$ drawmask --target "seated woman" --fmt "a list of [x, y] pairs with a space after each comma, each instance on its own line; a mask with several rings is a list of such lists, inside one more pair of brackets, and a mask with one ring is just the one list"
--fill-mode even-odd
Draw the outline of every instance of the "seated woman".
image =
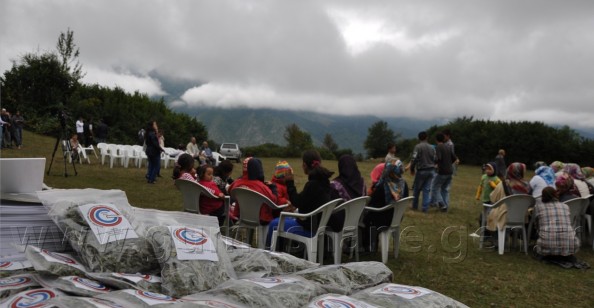
[[557, 190], [557, 197], [560, 202], [565, 202], [580, 197], [579, 192], [577, 188], [574, 183], [574, 181], [572, 177], [566, 173], [562, 173], [556, 177], [555, 185]]
[[529, 194], [530, 187], [528, 182], [524, 178], [526, 168], [525, 164], [518, 162], [514, 162], [507, 167], [506, 178], [505, 182], [507, 191], [506, 190], [506, 195], [525, 194]]
[[372, 195], [372, 193], [374, 189], [377, 182], [378, 182], [382, 175], [385, 167], [385, 161], [384, 163], [380, 163], [375, 166], [370, 173], [370, 177], [371, 183], [368, 190], [367, 195]]
[[229, 195], [228, 189], [229, 185], [233, 183], [233, 179], [230, 177], [233, 171], [234, 165], [230, 160], [226, 159], [219, 163], [219, 165], [214, 168], [214, 180], [218, 187], [225, 195]]
[[551, 187], [545, 187], [542, 192], [542, 202], [535, 205], [534, 215], [536, 215], [538, 226], [538, 237], [535, 249], [536, 253], [542, 257], [552, 259], [564, 259], [573, 256], [579, 249], [580, 243], [571, 224], [570, 211], [567, 205], [559, 201], [557, 191]]
[[[276, 187], [273, 183], [264, 183], [264, 173], [261, 161], [259, 159], [252, 157], [248, 157], [243, 162], [243, 174], [241, 178], [234, 181], [229, 187], [229, 192], [238, 187], [242, 187], [247, 188], [262, 194], [267, 197], [273, 202], [278, 204]], [[273, 210], [265, 204], [263, 204], [260, 209], [260, 225], [266, 225], [272, 221], [274, 217]], [[237, 203], [230, 216], [234, 219], [237, 218], [241, 215], [241, 204]]]
[[574, 163], [566, 163], [563, 168], [563, 172], [567, 173], [574, 180], [574, 184], [579, 192], [579, 196], [582, 197], [590, 196], [593, 192], [590, 187], [586, 181], [584, 176], [579, 165]]
[[[361, 175], [355, 160], [351, 155], [342, 155], [339, 159], [338, 163], [339, 175], [331, 181], [332, 193], [332, 199], [341, 198], [345, 201], [366, 195], [366, 188], [364, 180]], [[333, 229], [336, 233], [342, 230], [345, 218], [344, 210], [332, 215], [327, 225]]]
[[583, 168], [582, 169], [582, 173], [584, 176], [586, 183], [590, 186], [594, 187], [594, 168], [590, 167], [585, 167]]
[[531, 193], [533, 197], [537, 198], [541, 196], [542, 190], [546, 187], [551, 187], [555, 188], [555, 174], [552, 168], [546, 166], [541, 166], [536, 169], [534, 177], [530, 180], [529, 184]]
[[[400, 160], [391, 160], [386, 163], [382, 174], [375, 186], [369, 204], [370, 207], [380, 208], [397, 201], [408, 196], [408, 187], [406, 181], [402, 178], [405, 168]], [[374, 251], [377, 243], [377, 229], [390, 225], [393, 215], [393, 210], [382, 212], [370, 212], [364, 217], [363, 246], [366, 251]]]
[[[321, 206], [332, 200], [331, 192], [330, 179], [333, 173], [321, 165], [322, 161], [319, 153], [314, 150], [308, 150], [303, 153], [302, 159], [303, 161], [302, 167], [304, 172], [307, 176], [308, 180], [305, 184], [302, 191], [299, 194], [295, 186], [293, 173], [290, 170], [285, 176], [285, 181], [291, 204], [297, 208], [299, 213], [306, 214], [316, 210]], [[318, 225], [317, 221], [317, 217], [304, 219], [298, 219], [291, 217], [286, 219], [284, 226], [285, 231], [304, 236], [310, 237], [313, 232], [317, 232]], [[270, 223], [266, 243], [266, 247], [270, 247], [272, 232], [277, 228], [279, 221], [278, 217]]]

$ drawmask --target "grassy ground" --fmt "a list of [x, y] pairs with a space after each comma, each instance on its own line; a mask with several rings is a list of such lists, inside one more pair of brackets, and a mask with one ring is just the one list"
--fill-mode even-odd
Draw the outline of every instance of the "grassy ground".
[[[507, 251], [501, 256], [491, 250], [480, 250], [476, 241], [467, 235], [478, 229], [478, 218], [481, 208], [474, 199], [474, 193], [480, 177], [479, 167], [461, 165], [453, 182], [450, 213], [444, 214], [436, 211], [426, 214], [410, 211], [406, 211], [403, 224], [407, 233], [402, 238], [399, 259], [390, 258], [388, 265], [394, 273], [394, 281], [398, 283], [421, 286], [443, 293], [473, 307], [524, 307], [529, 306], [594, 307], [594, 270], [569, 270], [541, 263], [517, 250]], [[182, 199], [170, 178], [172, 168], [164, 169], [156, 185], [147, 185], [144, 177], [146, 169], [115, 167], [111, 169], [91, 155], [92, 164], [75, 165], [79, 175], [75, 176], [71, 163], [66, 166], [70, 176], [64, 178], [64, 165], [59, 148], [50, 173], [45, 176], [44, 183], [53, 188], [80, 188], [119, 189], [125, 191], [130, 203], [137, 207], [171, 210], [181, 210]], [[55, 143], [54, 139], [25, 132], [23, 150], [2, 150], [1, 157], [47, 157], [46, 171], [49, 166]], [[289, 163], [295, 168], [297, 187], [302, 187], [306, 179], [302, 172], [300, 159], [289, 159]], [[576, 256], [594, 266], [594, 253], [590, 245], [586, 245]], [[266, 158], [262, 160], [266, 174], [271, 176], [274, 165], [278, 159]], [[366, 179], [376, 162], [363, 162], [358, 165]], [[337, 161], [325, 161], [324, 166], [337, 172]], [[362, 260], [381, 260], [379, 254], [361, 256]], [[241, 174], [241, 164], [235, 164], [234, 177]], [[412, 184], [412, 178], [407, 174], [406, 180]]]

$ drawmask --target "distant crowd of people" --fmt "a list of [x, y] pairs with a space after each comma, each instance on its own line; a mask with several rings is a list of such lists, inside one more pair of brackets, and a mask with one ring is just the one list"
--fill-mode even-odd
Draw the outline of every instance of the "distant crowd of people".
[[23, 127], [25, 122], [24, 118], [18, 110], [12, 115], [3, 107], [0, 114], [0, 148], [4, 149], [8, 149], [13, 148], [14, 143], [14, 148], [18, 149], [22, 149], [22, 135]]

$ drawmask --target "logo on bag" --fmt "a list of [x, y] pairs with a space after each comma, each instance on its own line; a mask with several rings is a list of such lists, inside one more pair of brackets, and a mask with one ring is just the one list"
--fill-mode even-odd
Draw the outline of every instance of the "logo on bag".
[[60, 261], [70, 264], [74, 264], [75, 265], [79, 263], [73, 259], [66, 256], [43, 249], [40, 252], [47, 255]]
[[167, 295], [156, 293], [146, 291], [138, 290], [137, 289], [136, 294], [142, 297], [148, 298], [153, 300], [164, 301], [169, 301], [174, 302], [177, 300], [172, 297]]
[[386, 293], [397, 295], [403, 295], [401, 294], [412, 295], [421, 295], [421, 292], [415, 289], [407, 287], [399, 286], [395, 286], [391, 285], [393, 286], [387, 286], [382, 288], [381, 290]]
[[7, 287], [14, 287], [24, 285], [31, 282], [32, 281], [30, 278], [26, 277], [9, 277], [4, 279], [0, 279], [0, 288]]
[[99, 206], [95, 206], [90, 209], [88, 213], [88, 217], [90, 221], [96, 225], [104, 227], [113, 227], [119, 225], [123, 219], [120, 213], [111, 207], [101, 205]]
[[24, 308], [22, 307], [30, 308], [34, 308], [43, 306], [44, 302], [52, 298], [56, 297], [56, 294], [50, 290], [41, 289], [39, 290], [35, 290], [29, 291], [23, 294], [18, 296], [10, 303], [9, 307], [14, 308]]
[[101, 292], [109, 292], [110, 288], [96, 281], [76, 276], [75, 276], [71, 278], [71, 279], [74, 284], [79, 284], [85, 287], [90, 288], [96, 291]]
[[12, 262], [6, 261], [4, 262], [0, 262], [0, 268], [7, 268], [11, 266], [12, 264]]
[[325, 298], [327, 299], [322, 299], [314, 303], [316, 307], [325, 308], [355, 308], [357, 307], [353, 304], [346, 301], [334, 298]]
[[177, 239], [183, 243], [191, 245], [203, 245], [208, 241], [208, 237], [203, 233], [197, 230], [188, 228], [179, 228], [175, 230], [174, 234]]

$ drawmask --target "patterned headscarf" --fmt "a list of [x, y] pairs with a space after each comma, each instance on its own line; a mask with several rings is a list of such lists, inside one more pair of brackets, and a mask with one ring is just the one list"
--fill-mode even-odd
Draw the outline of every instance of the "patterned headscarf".
[[551, 185], [555, 184], [555, 173], [551, 167], [547, 166], [542, 166], [537, 169], [536, 168], [535, 174], [540, 177], [543, 178], [547, 185]]
[[580, 180], [584, 180], [585, 179], [584, 176], [581, 171], [580, 166], [574, 163], [568, 163], [564, 165], [563, 171], [568, 174], [574, 179]]
[[566, 173], [563, 173], [556, 177], [555, 185], [559, 193], [559, 195], [569, 192], [571, 193], [576, 190], [574, 183], [574, 181], [572, 177]]
[[594, 169], [591, 167], [585, 167], [583, 168], [582, 169], [582, 173], [584, 177], [586, 180], [591, 179], [594, 175]]
[[528, 182], [523, 179], [526, 168], [525, 164], [517, 162], [514, 162], [508, 166], [506, 175], [508, 184], [514, 194], [523, 194], [523, 193], [527, 194], [529, 191], [529, 186]]
[[551, 163], [550, 166], [553, 170], [556, 173], [562, 170], [564, 166], [564, 163], [560, 161], [555, 161]]

